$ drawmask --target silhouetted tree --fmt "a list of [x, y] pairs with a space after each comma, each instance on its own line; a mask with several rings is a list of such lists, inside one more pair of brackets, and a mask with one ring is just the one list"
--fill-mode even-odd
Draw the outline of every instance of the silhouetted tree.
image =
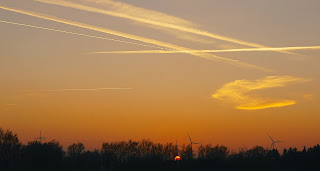
[[182, 147], [181, 156], [182, 160], [192, 160], [194, 156], [193, 153], [192, 149], [190, 145], [185, 146], [184, 144]]
[[174, 144], [170, 143], [162, 144], [153, 142], [149, 140], [131, 141], [133, 140], [108, 143], [103, 143], [101, 150], [86, 151], [85, 146], [81, 143], [77, 143], [73, 144], [68, 147], [66, 156], [60, 144], [56, 141], [44, 143], [33, 141], [24, 146], [19, 141], [17, 135], [9, 131], [3, 131], [0, 127], [0, 171], [10, 171], [14, 170], [21, 171], [40, 171], [44, 170], [49, 171], [53, 170], [62, 171], [102, 171], [131, 170], [129, 171], [137, 170], [141, 171], [146, 170], [183, 170], [187, 171], [192, 170], [291, 170], [320, 170], [320, 145], [308, 148], [304, 147], [300, 152], [297, 148], [284, 149], [283, 154], [279, 154], [278, 150], [267, 150], [261, 146], [257, 146], [249, 150], [242, 150], [239, 152], [230, 154], [228, 148], [222, 145], [213, 146], [209, 145], [199, 147], [197, 159], [189, 146], [183, 145], [180, 154], [182, 160], [178, 162], [173, 161], [178, 149]]
[[261, 146], [257, 146], [247, 151], [247, 155], [249, 159], [264, 159], [266, 156], [268, 152], [268, 150], [267, 150]]
[[227, 157], [229, 153], [228, 148], [226, 146], [220, 145], [222, 146], [217, 145], [214, 147], [210, 146], [212, 145], [207, 145], [204, 149], [204, 158], [208, 160], [222, 160], [227, 159]]
[[307, 153], [308, 157], [307, 158], [311, 160], [315, 160], [320, 161], [320, 147], [318, 143], [317, 145], [313, 147], [308, 149]]
[[68, 157], [69, 157], [74, 160], [79, 159], [80, 155], [84, 152], [85, 148], [84, 144], [80, 142], [76, 144], [75, 143], [69, 146], [68, 147], [67, 149], [67, 153]]
[[22, 146], [18, 139], [17, 134], [14, 134], [10, 131], [9, 130], [5, 131], [1, 128], [0, 129], [0, 170], [13, 170], [17, 164], [18, 160], [20, 159], [21, 153], [21, 148]]
[[100, 170], [99, 171], [101, 170], [102, 162], [100, 152], [98, 150], [95, 150], [91, 151], [87, 151], [82, 153], [81, 158], [81, 159], [84, 164], [83, 168], [85, 168], [85, 170], [91, 171], [98, 170], [96, 171]]
[[202, 160], [206, 157], [204, 157], [205, 155], [205, 148], [201, 145], [198, 149], [198, 157], [201, 161]]
[[24, 165], [25, 169], [30, 170], [57, 170], [61, 168], [65, 153], [64, 152], [61, 145], [56, 141], [52, 141], [44, 143], [41, 143], [37, 141], [31, 141], [33, 142], [29, 142], [27, 146], [25, 146], [23, 155]]
[[117, 160], [116, 162], [117, 156], [117, 155], [112, 149], [111, 147], [110, 149], [110, 144], [108, 143], [104, 143], [102, 146], [101, 154], [102, 156], [102, 165], [103, 169], [108, 170], [115, 170], [116, 164], [117, 166]]
[[273, 159], [271, 160], [280, 159], [280, 155], [277, 149], [272, 149], [274, 150], [270, 150], [267, 154], [267, 159]]

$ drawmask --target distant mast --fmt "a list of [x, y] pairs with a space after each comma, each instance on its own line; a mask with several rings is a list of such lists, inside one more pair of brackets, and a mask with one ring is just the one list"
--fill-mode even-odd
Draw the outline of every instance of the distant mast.
[[47, 138], [43, 137], [42, 138], [41, 129], [40, 131], [40, 137], [37, 137], [36, 140], [40, 139], [39, 140], [41, 144], [43, 139], [44, 140]]

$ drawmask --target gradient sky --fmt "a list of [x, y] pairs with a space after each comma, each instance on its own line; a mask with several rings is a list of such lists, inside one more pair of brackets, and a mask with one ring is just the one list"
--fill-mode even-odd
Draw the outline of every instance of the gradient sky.
[[[101, 148], [101, 142], [132, 139], [137, 140], [144, 138], [159, 142], [176, 142], [183, 144], [188, 144], [187, 130], [196, 142], [226, 145], [236, 152], [244, 143], [248, 148], [258, 144], [270, 148], [271, 142], [267, 136], [267, 131], [276, 140], [286, 141], [275, 146], [280, 149], [293, 146], [300, 148], [304, 145], [312, 146], [320, 142], [320, 110], [318, 106], [320, 102], [320, 68], [320, 31], [319, 12], [320, 0], [241, 0], [203, 0], [199, 1], [185, 0], [168, 0], [156, 1], [128, 0], [117, 1], [105, 0], [0, 0], [0, 82], [0, 127], [15, 131], [24, 143], [32, 140], [39, 135], [40, 129], [48, 140], [56, 139], [66, 146], [74, 142], [83, 142], [88, 149]], [[233, 50], [222, 52], [202, 52], [227, 49]]]

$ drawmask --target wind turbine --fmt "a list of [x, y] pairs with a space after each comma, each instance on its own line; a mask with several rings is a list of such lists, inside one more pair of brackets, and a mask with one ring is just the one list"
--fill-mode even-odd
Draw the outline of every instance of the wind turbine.
[[40, 137], [35, 138], [36, 140], [39, 139], [41, 144], [42, 141], [43, 140], [47, 139], [44, 137], [42, 137], [41, 132], [40, 130]]
[[198, 144], [200, 143], [193, 142], [189, 134], [188, 135], [188, 131], [187, 133], [190, 141], [190, 144], [189, 144], [191, 148], [191, 152], [192, 150], [192, 145], [194, 144]]
[[274, 141], [270, 135], [268, 134], [267, 134], [271, 140], [272, 142], [271, 146], [274, 151], [275, 147], [274, 149], [275, 143], [283, 142], [285, 141]]

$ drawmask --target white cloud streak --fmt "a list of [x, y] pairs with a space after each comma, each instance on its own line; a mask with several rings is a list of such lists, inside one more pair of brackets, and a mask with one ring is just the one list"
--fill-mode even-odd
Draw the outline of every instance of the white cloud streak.
[[161, 49], [167, 49], [162, 47], [149, 45], [143, 44], [132, 42], [122, 40], [114, 39], [103, 37], [91, 35], [80, 33], [73, 32], [69, 31], [67, 31], [56, 29], [49, 28], [26, 24], [14, 22], [2, 20], [0, 20], [1, 23], [3, 23], [15, 25], [27, 27], [39, 29], [51, 31], [63, 33], [68, 34], [74, 35], [87, 37], [92, 38], [106, 40], [118, 42], [123, 43], [136, 45], [140, 46], [156, 48]]
[[[2, 6], [0, 6], [0, 9], [2, 9], [27, 15], [43, 19], [52, 21], [69, 25], [87, 29], [92, 30], [99, 32], [110, 34], [130, 39], [140, 41], [146, 43], [152, 44], [158, 46], [164, 47], [171, 50], [184, 51], [192, 51], [195, 49], [191, 49], [172, 44], [152, 39], [139, 36], [121, 32], [105, 28], [98, 27], [86, 24], [68, 20], [62, 19], [56, 17], [48, 16], [41, 14], [20, 10], [15, 9]], [[205, 53], [188, 52], [188, 54], [192, 55], [211, 60], [224, 62], [235, 66], [250, 68], [266, 72], [270, 72], [270, 70], [265, 68], [253, 65], [238, 61], [239, 60], [230, 59], [210, 54], [206, 53]]]
[[[194, 28], [182, 23], [176, 22], [171, 21], [174, 16], [164, 15], [153, 15], [156, 11], [149, 10], [141, 8], [128, 4], [120, 2], [116, 2], [111, 0], [86, 0], [87, 2], [91, 2], [107, 6], [111, 6], [116, 9], [114, 11], [101, 9], [83, 5], [65, 1], [63, 0], [34, 0], [36, 1], [49, 4], [62, 6], [90, 12], [97, 13], [117, 17], [148, 24], [177, 30], [195, 34], [216, 39], [238, 44], [247, 46], [251, 47], [264, 48], [268, 48], [268, 47], [260, 44], [249, 42], [212, 33], [202, 30]], [[290, 52], [281, 51], [279, 52], [290, 54], [295, 54]], [[175, 17], [175, 21], [180, 18]], [[183, 19], [177, 20], [179, 21]]]
[[203, 50], [183, 51], [177, 51], [169, 50], [171, 51], [161, 50], [151, 50], [131, 51], [118, 51], [92, 52], [88, 54], [161, 54], [180, 53], [198, 52], [209, 53], [213, 53], [232, 52], [245, 52], [264, 51], [286, 51], [305, 50], [320, 50], [320, 46], [302, 46], [300, 47], [285, 47], [265, 48], [252, 48], [238, 49], [234, 49], [214, 50]]

